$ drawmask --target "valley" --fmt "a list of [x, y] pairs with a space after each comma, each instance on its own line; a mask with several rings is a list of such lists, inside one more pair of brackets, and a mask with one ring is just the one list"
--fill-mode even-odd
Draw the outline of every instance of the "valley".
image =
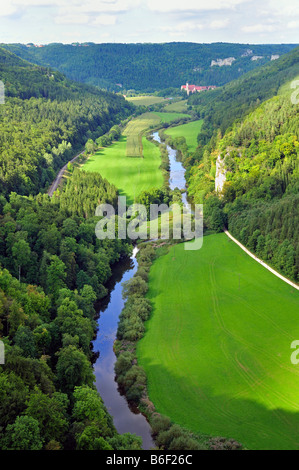
[[[275, 450], [298, 450], [299, 407], [298, 403], [299, 373], [297, 363], [291, 361], [292, 345], [299, 338], [298, 309], [299, 260], [298, 255], [298, 180], [299, 134], [298, 107], [291, 99], [298, 79], [299, 49], [292, 45], [234, 45], [217, 43], [211, 46], [190, 44], [96, 45], [89, 43], [84, 47], [56, 44], [40, 47], [11, 44], [0, 46], [0, 78], [7, 84], [5, 102], [0, 114], [0, 341], [5, 345], [6, 363], [0, 365], [0, 449], [29, 450], [128, 450], [153, 449], [168, 451], [224, 449]], [[150, 204], [180, 204], [194, 217], [194, 204], [203, 204], [203, 244], [201, 250], [188, 250], [192, 243], [174, 236], [175, 219], [170, 216], [170, 236], [144, 240], [98, 238], [96, 228], [100, 218], [95, 215], [98, 204], [108, 203], [116, 210], [118, 195], [127, 197], [127, 206], [135, 202], [146, 205], [145, 225], [150, 226]], [[215, 83], [218, 88], [187, 95], [179, 90], [184, 79], [201, 85]], [[254, 260], [255, 256], [288, 280], [288, 284]], [[138, 49], [130, 70], [122, 65]], [[221, 187], [217, 183], [216, 164], [221, 161]], [[161, 233], [165, 219], [161, 215], [157, 222]], [[171, 63], [175, 78], [166, 80]], [[94, 66], [95, 56], [106, 67]], [[194, 52], [202, 54], [194, 64]], [[250, 257], [237, 243], [250, 250]], [[81, 68], [84, 54], [87, 68]], [[16, 431], [21, 437], [16, 445]]]

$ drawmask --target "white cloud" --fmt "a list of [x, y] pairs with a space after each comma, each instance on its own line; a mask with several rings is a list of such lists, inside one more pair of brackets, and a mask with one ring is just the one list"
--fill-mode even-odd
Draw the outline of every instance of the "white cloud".
[[273, 32], [278, 30], [278, 26], [271, 24], [273, 25], [267, 24], [254, 24], [256, 25], [251, 25], [242, 27], [242, 31], [246, 33], [258, 33]]
[[215, 10], [230, 9], [242, 4], [246, 3], [250, 0], [188, 0], [185, 2], [181, 0], [147, 0], [147, 5], [150, 10], [158, 12], [163, 12], [167, 13], [171, 12], [190, 11], [198, 12], [203, 11]]
[[80, 25], [87, 24], [89, 21], [89, 16], [87, 15], [78, 14], [74, 13], [75, 14], [69, 13], [71, 14], [66, 14], [58, 16], [55, 19], [55, 23], [58, 24], [82, 24]]
[[9, 2], [4, 3], [6, 4], [0, 6], [0, 17], [3, 17], [12, 15], [17, 12], [17, 7], [13, 5]]
[[100, 15], [96, 17], [93, 22], [94, 25], [115, 25], [116, 23], [116, 16], [112, 15]]
[[139, 6], [142, 0], [86, 0], [88, 1], [80, 0], [6, 0], [4, 4], [2, 0], [3, 5], [0, 5], [0, 16], [9, 16], [21, 10], [27, 11], [32, 7], [55, 7], [59, 9], [59, 16], [70, 16], [73, 14], [75, 19], [77, 14], [100, 13], [122, 13]]
[[132, 9], [139, 5], [141, 0], [89, 0], [85, 1], [77, 0], [59, 0], [60, 10], [68, 10], [86, 13], [122, 13]]
[[293, 21], [291, 21], [287, 23], [287, 28], [290, 29], [299, 29], [299, 20], [295, 21], [297, 20]]
[[182, 22], [172, 26], [166, 26], [161, 28], [161, 30], [167, 32], [172, 33], [177, 35], [181, 35], [190, 31], [202, 30], [203, 26], [203, 25], [199, 23], [192, 21], [185, 21], [187, 22]]
[[226, 19], [214, 20], [209, 25], [211, 29], [221, 29], [225, 28], [229, 25], [230, 21], [227, 17]]

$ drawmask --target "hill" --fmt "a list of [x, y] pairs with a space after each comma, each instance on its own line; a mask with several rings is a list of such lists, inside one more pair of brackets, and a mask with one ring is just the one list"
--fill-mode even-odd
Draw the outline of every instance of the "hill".
[[275, 96], [282, 85], [299, 75], [299, 49], [298, 47], [293, 50], [279, 59], [264, 66], [254, 70], [227, 84], [223, 87], [213, 91], [190, 96], [188, 104], [194, 106], [197, 111], [200, 118], [204, 118], [204, 123], [198, 138], [201, 146], [208, 143], [214, 132], [220, 129], [222, 133], [237, 119], [241, 119], [256, 108], [263, 102]]
[[83, 146], [88, 139], [101, 136], [122, 119], [126, 117], [131, 113], [132, 107], [123, 97], [82, 84], [78, 84], [67, 79], [63, 74], [44, 67], [34, 65], [19, 58], [10, 52], [0, 48], [0, 78], [5, 84], [5, 105], [0, 106], [0, 121], [1, 125], [0, 146], [0, 179], [1, 193], [6, 195], [13, 191], [26, 195], [36, 193], [47, 186], [54, 178], [56, 171], [68, 161], [75, 151]]
[[[191, 168], [189, 182], [189, 194], [193, 197], [195, 202], [206, 202], [205, 223], [210, 228], [221, 230], [226, 223], [234, 236], [265, 261], [291, 279], [298, 282], [299, 264], [298, 251], [299, 243], [297, 227], [298, 223], [298, 205], [299, 123], [298, 106], [292, 103], [291, 96], [292, 90], [289, 83], [282, 87], [280, 93], [261, 105], [241, 122], [236, 122], [215, 145], [215, 150], [205, 152], [200, 162]], [[219, 198], [213, 196], [216, 172], [219, 171], [219, 164], [226, 183], [218, 191]]]
[[41, 47], [37, 47], [21, 44], [1, 45], [23, 58], [41, 65], [50, 66], [64, 73], [71, 79], [112, 90], [132, 89], [143, 92], [152, 92], [170, 87], [178, 88], [188, 80], [197, 84], [219, 86], [239, 77], [249, 71], [267, 63], [273, 59], [292, 50], [296, 46], [291, 44], [279, 45], [255, 45], [222, 43], [206, 44], [184, 43], [148, 44], [95, 44], [91, 43], [68, 45], [54, 43]]

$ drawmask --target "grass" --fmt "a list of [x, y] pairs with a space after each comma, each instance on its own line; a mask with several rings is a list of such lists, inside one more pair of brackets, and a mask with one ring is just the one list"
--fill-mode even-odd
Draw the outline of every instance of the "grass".
[[184, 136], [189, 150], [191, 151], [195, 151], [198, 145], [197, 140], [197, 135], [199, 134], [203, 121], [204, 120], [198, 120], [168, 129], [165, 130], [165, 134], [169, 135], [174, 138]]
[[185, 118], [189, 118], [190, 120], [190, 115], [181, 113], [179, 112], [155, 112], [152, 114], [158, 115], [162, 123], [170, 123], [177, 120]]
[[157, 259], [150, 270], [148, 297], [153, 305], [153, 313], [146, 325], [146, 334], [139, 343], [137, 352], [139, 364], [145, 368], [148, 379], [149, 396], [159, 412], [168, 416], [175, 422], [197, 433], [204, 433], [215, 436], [220, 435], [237, 439], [250, 449], [299, 449], [299, 407], [298, 400], [299, 378], [299, 365], [293, 365], [290, 360], [292, 340], [299, 339], [298, 308], [298, 292], [276, 277], [252, 259], [223, 234], [204, 236], [203, 248], [197, 251], [185, 251], [183, 243], [171, 248], [168, 254]]
[[164, 107], [165, 111], [170, 112], [175, 112], [184, 113], [187, 109], [187, 101], [189, 100], [183, 100], [175, 102], [174, 102]]
[[153, 96], [138, 96], [136, 97], [130, 97], [126, 98], [126, 99], [134, 104], [134, 105], [139, 106], [148, 106], [159, 103], [164, 101], [164, 99], [163, 97]]
[[145, 113], [140, 116], [130, 121], [127, 125], [123, 133], [123, 135], [127, 137], [126, 154], [129, 157], [143, 157], [142, 135], [150, 126], [154, 126], [160, 124], [160, 118], [154, 113]]
[[148, 190], [154, 188], [162, 187], [163, 181], [162, 173], [159, 168], [161, 163], [161, 158], [159, 148], [144, 137], [142, 139], [143, 150], [144, 158], [130, 158], [126, 156], [127, 137], [122, 136], [119, 141], [114, 143], [109, 147], [102, 149], [88, 159], [82, 168], [86, 171], [93, 171], [98, 172], [111, 183], [113, 183], [119, 190], [120, 195], [127, 195], [127, 203], [133, 203], [136, 197], [144, 190]]

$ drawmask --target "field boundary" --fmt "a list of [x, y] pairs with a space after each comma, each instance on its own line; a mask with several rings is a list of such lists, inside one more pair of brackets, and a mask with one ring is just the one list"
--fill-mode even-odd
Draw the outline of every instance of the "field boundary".
[[283, 276], [268, 265], [251, 252], [235, 238], [232, 236], [228, 230], [224, 230], [224, 233], [235, 243], [252, 258], [268, 270], [273, 274], [296, 289], [299, 290], [299, 286], [295, 283], [291, 281], [287, 278]]

